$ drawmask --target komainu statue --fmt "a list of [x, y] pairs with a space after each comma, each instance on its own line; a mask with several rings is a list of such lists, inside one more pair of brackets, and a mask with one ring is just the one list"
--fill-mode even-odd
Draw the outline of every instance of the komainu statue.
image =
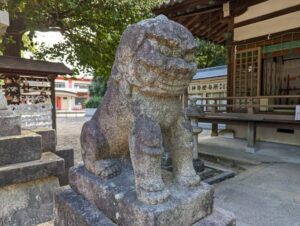
[[118, 159], [130, 152], [131, 159], [134, 171], [136, 190], [138, 199], [148, 204], [154, 204], [161, 203], [167, 200], [170, 194], [162, 179], [161, 172], [161, 157], [163, 153], [163, 141], [170, 151], [173, 163], [174, 180], [182, 186], [197, 186], [200, 180], [193, 167], [192, 158], [193, 143], [190, 122], [185, 119], [180, 98], [184, 91], [188, 86], [196, 70], [195, 55], [196, 46], [193, 36], [186, 28], [179, 24], [169, 20], [164, 15], [152, 19], [148, 19], [128, 27], [123, 34], [117, 52], [111, 75], [108, 84], [108, 89], [102, 103], [98, 108], [92, 119], [84, 124], [81, 135], [82, 154], [85, 166], [90, 172], [103, 178], [110, 178], [118, 175], [121, 171]]

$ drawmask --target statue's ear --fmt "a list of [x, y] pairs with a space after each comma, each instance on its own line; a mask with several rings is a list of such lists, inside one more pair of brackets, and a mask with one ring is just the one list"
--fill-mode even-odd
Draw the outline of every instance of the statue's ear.
[[145, 29], [141, 26], [137, 24], [136, 24], [128, 26], [128, 27], [124, 32], [121, 39], [120, 43], [118, 47], [117, 54], [118, 60], [121, 60], [126, 62], [127, 60], [131, 60], [132, 58], [143, 42], [145, 38], [145, 33], [146, 35]]

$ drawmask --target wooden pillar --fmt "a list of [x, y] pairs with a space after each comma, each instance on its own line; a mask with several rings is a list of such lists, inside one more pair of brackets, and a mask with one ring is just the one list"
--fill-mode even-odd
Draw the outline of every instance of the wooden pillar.
[[254, 122], [248, 122], [247, 139], [248, 145], [247, 143], [246, 151], [249, 152], [254, 153], [256, 150], [255, 151], [256, 135], [256, 123]]
[[55, 98], [56, 98], [55, 95], [55, 80], [56, 76], [49, 76], [51, 91], [51, 95], [52, 111], [52, 128], [56, 130], [57, 129], [56, 122], [56, 106], [55, 101], [56, 103]]

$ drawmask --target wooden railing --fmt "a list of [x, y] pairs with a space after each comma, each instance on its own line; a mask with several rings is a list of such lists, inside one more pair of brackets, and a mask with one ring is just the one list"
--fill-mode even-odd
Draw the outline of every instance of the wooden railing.
[[[244, 97], [221, 97], [205, 98], [197, 97], [189, 98], [189, 106], [196, 107], [200, 110], [198, 111], [215, 113], [222, 112], [237, 112], [252, 113], [250, 114], [262, 112], [267, 113], [273, 113], [285, 111], [283, 112], [288, 113], [295, 113], [296, 106], [300, 104], [300, 95], [279, 95], [275, 96], [266, 96]], [[290, 102], [294, 102], [293, 104], [289, 104]]]

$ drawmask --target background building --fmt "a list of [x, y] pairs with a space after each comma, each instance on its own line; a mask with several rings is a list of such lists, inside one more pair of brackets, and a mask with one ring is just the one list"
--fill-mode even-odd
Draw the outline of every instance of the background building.
[[[203, 98], [222, 97], [226, 97], [227, 95], [227, 65], [222, 65], [224, 66], [211, 67], [209, 68], [199, 69], [193, 79], [189, 86], [188, 90], [188, 94], [189, 98]], [[203, 102], [199, 101], [198, 100], [198, 104], [204, 104], [206, 103], [204, 100]], [[222, 101], [222, 103], [226, 104], [226, 101]], [[208, 99], [207, 103], [209, 103]]]
[[[299, 0], [284, 1], [280, 0], [256, 0], [242, 1], [230, 0], [226, 1], [194, 0], [174, 0], [162, 5], [155, 13], [163, 14], [187, 27], [195, 36], [227, 47], [228, 55], [227, 99], [226, 114], [223, 110], [223, 106], [207, 108], [213, 110], [197, 116], [198, 120], [203, 122], [226, 123], [228, 127], [234, 130], [237, 137], [248, 139], [248, 150], [252, 152], [256, 140], [276, 142], [289, 144], [300, 145], [300, 122], [295, 119], [296, 107], [300, 105], [300, 22], [300, 5]], [[201, 101], [213, 101], [214, 104], [223, 98], [211, 98]]]
[[60, 76], [55, 80], [56, 100], [56, 106], [58, 113], [61, 112], [73, 112], [80, 111], [84, 109], [84, 104], [89, 98], [89, 86], [91, 85], [92, 81], [92, 77], [90, 76], [81, 76], [73, 77], [69, 76], [65, 77], [64, 76]]

